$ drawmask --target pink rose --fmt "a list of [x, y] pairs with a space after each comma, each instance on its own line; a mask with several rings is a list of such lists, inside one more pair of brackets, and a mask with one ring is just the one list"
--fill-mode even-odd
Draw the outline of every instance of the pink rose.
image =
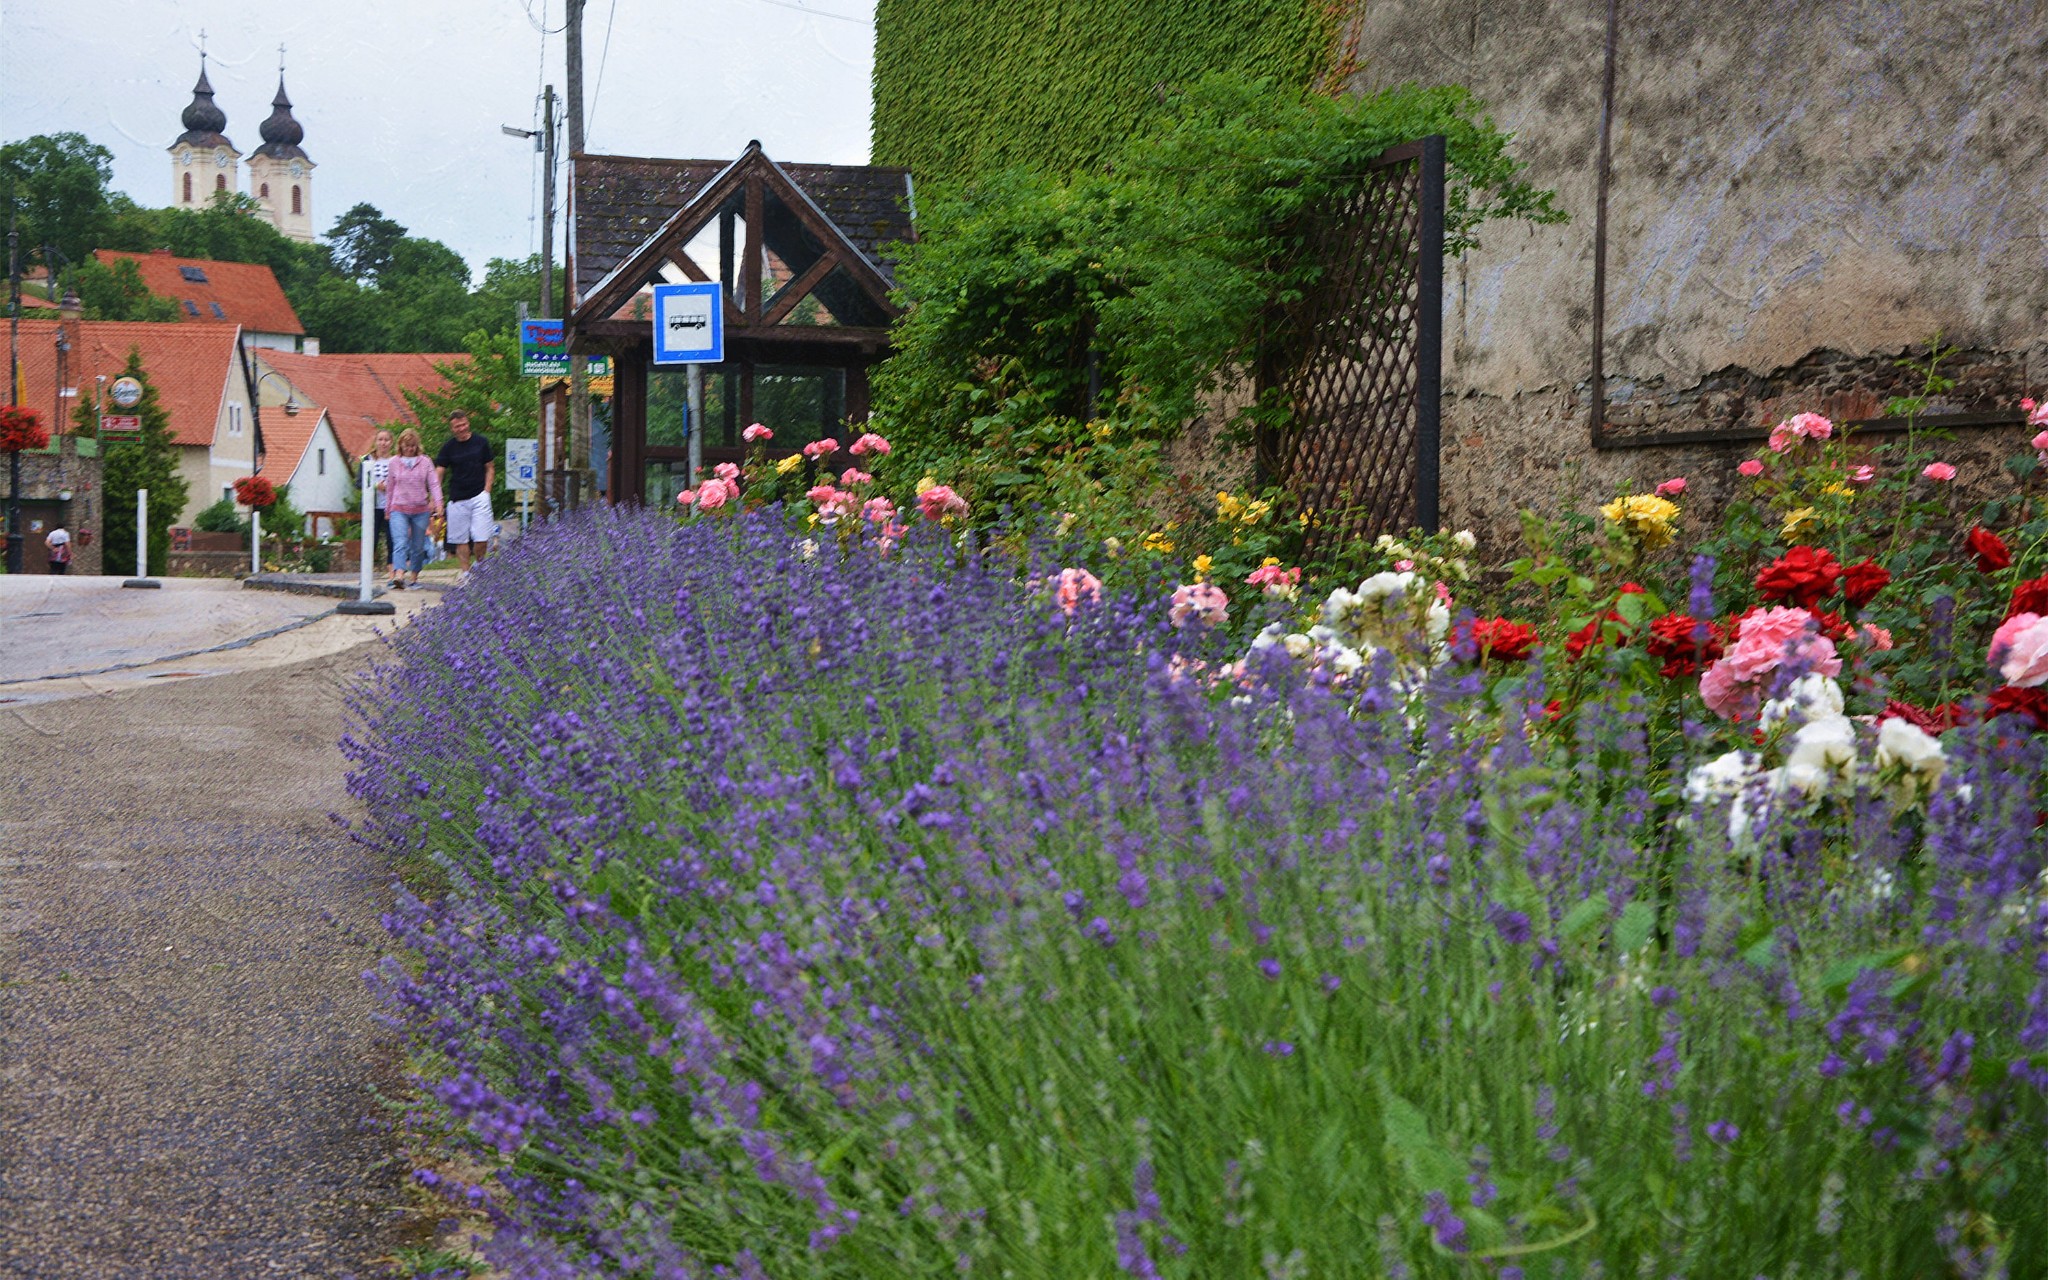
[[1207, 628], [1219, 625], [1227, 619], [1228, 596], [1219, 588], [1206, 582], [1179, 586], [1173, 594], [1169, 615], [1176, 625], [1183, 625], [1194, 620]]
[[714, 474], [718, 479], [729, 483], [737, 480], [741, 472], [737, 465], [729, 462], [718, 463], [714, 468]]
[[2022, 411], [2028, 413], [2032, 413], [2036, 407], [2036, 402], [2031, 398], [2022, 398], [2019, 402], [2019, 406]]
[[1414, 567], [1414, 561], [1407, 559], [1401, 559], [1394, 562], [1393, 567], [1396, 572], [1403, 573], [1412, 571]]
[[1873, 466], [1867, 465], [1859, 465], [1852, 470], [1849, 476], [1851, 482], [1857, 484], [1866, 484], [1875, 480], [1877, 472]]
[[1888, 651], [1894, 649], [1894, 639], [1889, 630], [1874, 624], [1865, 623], [1860, 626], [1860, 632], [1867, 646], [1876, 651]]
[[1755, 714], [1764, 678], [1789, 657], [1799, 659], [1809, 671], [1832, 677], [1839, 675], [1843, 666], [1832, 641], [1819, 633], [1816, 617], [1803, 608], [1781, 606], [1755, 611], [1740, 622], [1735, 640], [1723, 657], [1708, 667], [1701, 677], [1701, 694], [1708, 707], [1726, 719], [1737, 720]]
[[1790, 448], [1796, 437], [1788, 420], [1773, 427], [1768, 438], [1768, 446], [1772, 451], [1781, 453]]
[[2048, 616], [2021, 612], [2006, 620], [1994, 633], [1989, 652], [1989, 660], [2009, 685], [2017, 687], [2036, 687], [2048, 682]]
[[751, 443], [773, 439], [773, 431], [763, 424], [757, 422], [748, 426], [742, 433], [742, 437], [745, 442]]
[[687, 507], [695, 504], [698, 497], [697, 491], [693, 489], [685, 489], [678, 492], [676, 501], [681, 505]]
[[1099, 602], [1101, 593], [1101, 582], [1089, 571], [1079, 568], [1067, 568], [1060, 571], [1054, 582], [1054, 598], [1063, 613], [1071, 615], [1083, 604], [1094, 604]]
[[1286, 568], [1276, 565], [1262, 565], [1251, 573], [1246, 580], [1247, 584], [1269, 591], [1277, 588], [1284, 589], [1296, 587], [1300, 581], [1301, 571], [1300, 567]]
[[874, 477], [870, 474], [857, 468], [850, 467], [843, 472], [840, 478], [840, 483], [848, 487], [872, 482]]
[[1924, 468], [1921, 474], [1927, 479], [1938, 482], [1948, 482], [1954, 480], [1956, 473], [1955, 467], [1944, 462], [1934, 462]]
[[2033, 448], [2048, 453], [2048, 430], [2044, 430], [2033, 438], [2030, 443]]
[[891, 447], [888, 441], [878, 434], [870, 432], [860, 436], [851, 447], [850, 451], [856, 458], [869, 455], [882, 456], [891, 452]]
[[1822, 415], [1811, 413], [1803, 413], [1791, 418], [1787, 424], [1795, 435], [1810, 439], [1819, 440], [1827, 439], [1832, 435], [1833, 425], [1831, 421]]
[[1739, 464], [1737, 469], [1739, 474], [1749, 478], [1759, 477], [1764, 471], [1764, 463], [1759, 459], [1748, 459]]
[[737, 493], [736, 486], [732, 486], [720, 479], [714, 479], [703, 482], [698, 492], [697, 506], [701, 510], [714, 510], [723, 505]]
[[1657, 485], [1654, 492], [1657, 496], [1666, 497], [1675, 497], [1682, 494], [1686, 490], [1687, 482], [1684, 477], [1673, 477]]
[[896, 513], [896, 506], [889, 498], [878, 496], [867, 500], [862, 509], [862, 516], [867, 522], [880, 524], [891, 520]]
[[808, 501], [819, 504], [827, 503], [839, 493], [835, 486], [828, 483], [821, 483], [807, 490], [805, 496]]
[[965, 515], [969, 504], [947, 485], [935, 485], [918, 496], [918, 504], [923, 515], [928, 519], [938, 519], [949, 516]]
[[837, 451], [839, 446], [836, 439], [827, 438], [804, 445], [801, 451], [805, 457], [815, 460], [828, 456]]

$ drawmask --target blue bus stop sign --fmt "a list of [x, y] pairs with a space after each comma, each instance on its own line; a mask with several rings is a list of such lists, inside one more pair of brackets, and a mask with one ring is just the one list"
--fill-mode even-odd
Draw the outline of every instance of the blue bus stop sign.
[[653, 286], [653, 364], [715, 364], [723, 361], [722, 286], [717, 282], [664, 284]]

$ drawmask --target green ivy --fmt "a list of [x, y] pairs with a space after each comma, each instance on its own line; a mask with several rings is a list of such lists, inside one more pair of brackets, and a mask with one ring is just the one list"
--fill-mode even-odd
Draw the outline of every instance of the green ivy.
[[1096, 163], [1159, 109], [1169, 94], [1216, 70], [1305, 89], [1333, 70], [1342, 7], [1327, 0], [1193, 0], [1168, 5], [1140, 0], [880, 0], [876, 15], [873, 142], [874, 163], [909, 167], [919, 181], [962, 179], [1013, 166], [1060, 172]]

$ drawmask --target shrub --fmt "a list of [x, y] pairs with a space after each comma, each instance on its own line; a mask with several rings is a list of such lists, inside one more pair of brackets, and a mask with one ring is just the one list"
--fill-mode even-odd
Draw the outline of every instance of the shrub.
[[246, 533], [249, 525], [239, 514], [234, 499], [225, 497], [203, 509], [195, 516], [193, 526], [198, 531], [216, 533]]

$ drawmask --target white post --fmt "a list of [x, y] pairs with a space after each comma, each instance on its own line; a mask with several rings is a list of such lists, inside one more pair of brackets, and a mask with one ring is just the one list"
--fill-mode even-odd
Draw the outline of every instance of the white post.
[[137, 565], [135, 575], [121, 584], [124, 588], [158, 589], [162, 585], [148, 576], [148, 490], [140, 487], [137, 491], [136, 534]]
[[[688, 389], [687, 393], [688, 415], [688, 486], [694, 489], [697, 485], [702, 467], [702, 412], [703, 394], [702, 365], [692, 363], [688, 368]], [[631, 477], [624, 482], [636, 493], [643, 480], [639, 477]]]
[[371, 475], [371, 459], [366, 454], [360, 464], [360, 518], [359, 522], [360, 568], [359, 602], [369, 603], [373, 598], [374, 519], [375, 497]]
[[262, 572], [260, 547], [261, 539], [261, 521], [260, 508], [251, 507], [251, 575], [256, 575]]

